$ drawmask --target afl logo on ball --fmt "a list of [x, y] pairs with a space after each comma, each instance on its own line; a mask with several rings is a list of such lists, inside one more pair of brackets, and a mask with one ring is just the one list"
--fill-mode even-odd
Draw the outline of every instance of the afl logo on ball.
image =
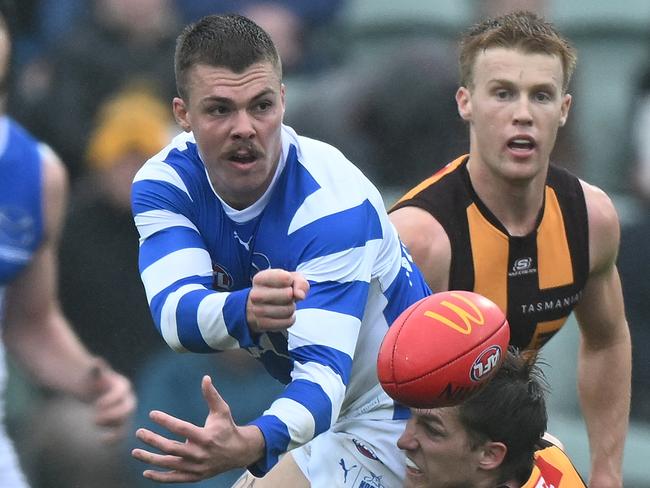
[[501, 354], [501, 348], [497, 345], [493, 345], [481, 352], [474, 362], [470, 371], [470, 377], [472, 381], [481, 381], [486, 376], [493, 372], [500, 362]]

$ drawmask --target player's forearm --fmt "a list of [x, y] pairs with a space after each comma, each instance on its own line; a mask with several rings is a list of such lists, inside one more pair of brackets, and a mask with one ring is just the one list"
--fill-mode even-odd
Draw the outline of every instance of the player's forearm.
[[579, 363], [579, 395], [589, 437], [592, 470], [591, 475], [592, 482], [604, 472], [607, 477], [616, 476], [620, 481], [624, 446], [628, 425], [631, 387], [631, 350], [629, 336], [605, 348], [591, 349], [584, 344], [581, 345]]
[[71, 394], [81, 399], [88, 400], [92, 398], [93, 372], [98, 363], [98, 359], [89, 353], [71, 329], [64, 317], [59, 314], [54, 314], [38, 327], [38, 331], [30, 332], [37, 325], [31, 324], [11, 324], [12, 332], [6, 335], [8, 348], [13, 357], [19, 362], [36, 381], [46, 387]]
[[255, 346], [246, 318], [246, 301], [249, 289], [232, 292], [217, 292], [197, 283], [162, 293], [154, 298], [151, 305], [152, 315], [164, 340], [172, 349], [180, 352], [188, 351], [201, 353]]

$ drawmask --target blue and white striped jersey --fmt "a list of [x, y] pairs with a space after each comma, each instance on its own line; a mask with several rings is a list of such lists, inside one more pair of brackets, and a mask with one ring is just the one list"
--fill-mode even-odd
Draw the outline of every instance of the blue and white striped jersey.
[[[262, 474], [275, 464], [280, 454], [305, 443], [343, 417], [386, 419], [404, 418], [406, 410], [395, 406], [377, 383], [376, 356], [385, 331], [400, 312], [430, 292], [389, 221], [379, 192], [338, 150], [322, 142], [298, 136], [290, 127], [282, 126], [282, 157], [270, 188], [253, 206], [237, 212], [215, 195], [191, 134], [181, 134], [142, 167], [134, 180], [132, 197], [135, 221], [140, 233], [140, 270], [155, 323], [166, 342], [177, 351], [209, 352], [242, 347], [263, 362], [270, 374], [287, 385], [282, 395], [253, 423], [260, 428], [266, 440], [266, 456], [252, 471]], [[301, 272], [311, 284], [307, 298], [299, 303], [295, 324], [283, 333], [251, 335], [246, 319], [246, 302], [254, 273], [269, 267]]]
[[[6, 289], [31, 262], [34, 254], [42, 243], [44, 233], [42, 163], [41, 144], [30, 135], [23, 127], [7, 116], [0, 116], [0, 327], [3, 314], [3, 306]], [[0, 486], [27, 487], [11, 442], [5, 431], [4, 422], [5, 409], [4, 402], [6, 381], [8, 376], [5, 360], [4, 344], [0, 343]]]

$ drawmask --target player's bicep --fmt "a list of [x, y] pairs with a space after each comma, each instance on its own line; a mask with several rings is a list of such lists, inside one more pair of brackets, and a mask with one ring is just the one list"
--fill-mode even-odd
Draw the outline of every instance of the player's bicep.
[[627, 326], [624, 309], [621, 282], [616, 267], [612, 265], [608, 270], [593, 275], [589, 278], [581, 299], [575, 310], [576, 317], [578, 321], [585, 344], [594, 349], [605, 347], [627, 337]]
[[431, 289], [435, 292], [448, 290], [449, 277], [451, 262], [451, 247], [449, 239], [442, 225], [428, 212], [418, 207], [404, 207], [390, 213], [390, 220], [396, 228], [400, 238], [407, 248]]

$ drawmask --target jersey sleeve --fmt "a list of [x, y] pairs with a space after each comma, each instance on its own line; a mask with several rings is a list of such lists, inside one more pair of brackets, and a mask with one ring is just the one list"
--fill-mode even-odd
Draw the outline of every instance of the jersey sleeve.
[[203, 240], [193, 220], [193, 200], [182, 178], [171, 166], [163, 162], [149, 162], [136, 176], [132, 189], [132, 209], [136, 226], [140, 236], [139, 259], [139, 270], [155, 325], [167, 344], [175, 351], [210, 352], [254, 345], [246, 319], [246, 302], [250, 288], [232, 292], [223, 292], [212, 290], [212, 262]]
[[298, 304], [295, 323], [288, 331], [288, 350], [293, 363], [290, 382], [280, 397], [276, 399], [261, 417], [251, 423], [261, 428], [266, 444], [266, 456], [249, 470], [254, 474], [261, 476], [276, 463], [280, 454], [306, 443], [319, 434], [329, 429], [338, 418], [352, 371], [352, 363], [367, 302], [372, 271], [381, 242], [382, 230], [376, 210], [366, 201], [336, 222], [323, 223], [323, 233], [314, 228], [305, 229], [305, 233], [316, 237], [304, 251], [301, 264], [297, 268], [310, 282], [310, 290], [306, 299]]

